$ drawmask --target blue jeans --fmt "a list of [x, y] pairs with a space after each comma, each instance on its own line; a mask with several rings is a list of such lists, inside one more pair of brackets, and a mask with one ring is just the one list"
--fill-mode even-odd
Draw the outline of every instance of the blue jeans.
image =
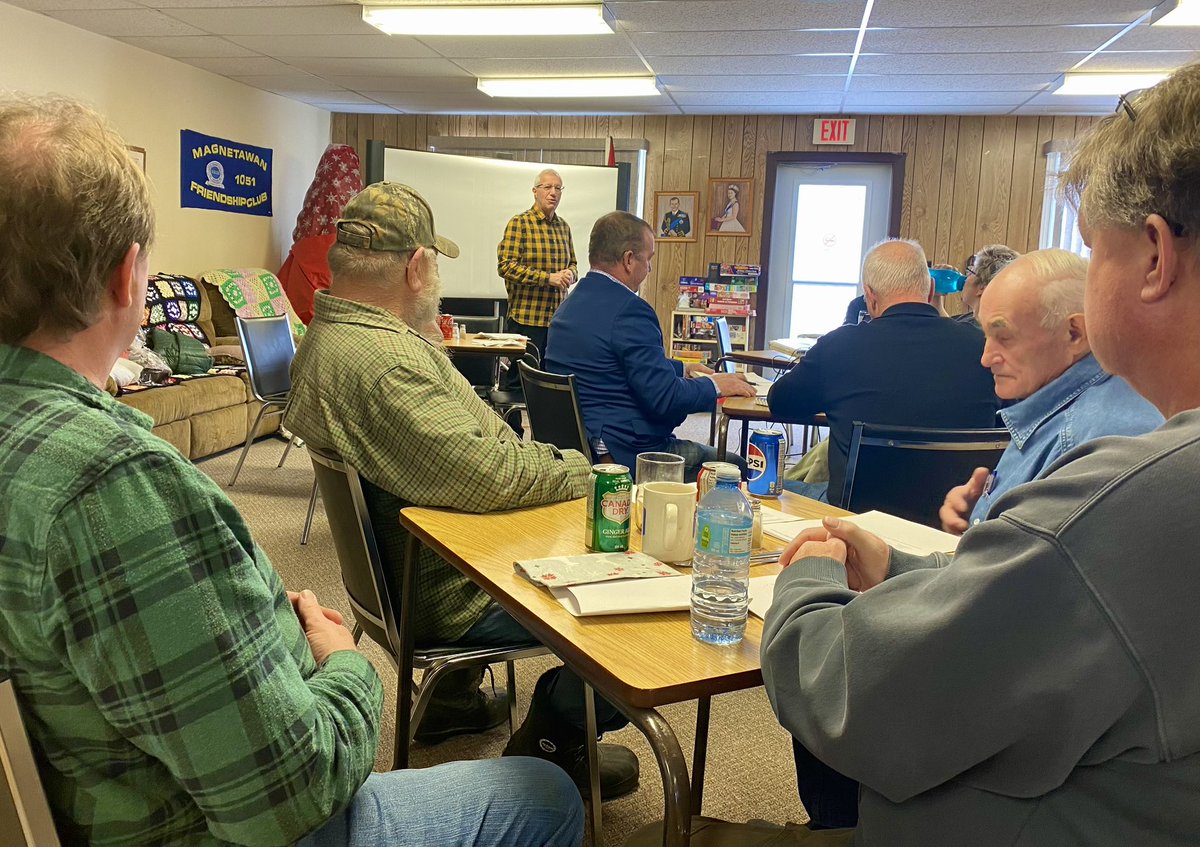
[[[672, 453], [684, 458], [684, 482], [695, 482], [701, 466], [706, 462], [719, 460], [719, 453], [718, 448], [697, 442], [672, 437], [667, 439], [667, 444], [662, 448], [662, 452]], [[745, 461], [735, 453], [727, 453], [725, 460], [738, 466], [742, 473], [744, 479], [746, 471]]]
[[405, 847], [423, 845], [493, 847], [504, 845], [527, 845], [531, 847], [579, 847], [583, 831], [583, 807], [578, 789], [564, 771], [549, 762], [529, 758], [514, 757], [470, 762], [454, 762], [424, 769], [371, 774], [347, 807], [298, 843], [298, 847]]
[[830, 502], [828, 498], [828, 482], [816, 483], [808, 483], [798, 480], [784, 480], [784, 487], [786, 491], [826, 503]]

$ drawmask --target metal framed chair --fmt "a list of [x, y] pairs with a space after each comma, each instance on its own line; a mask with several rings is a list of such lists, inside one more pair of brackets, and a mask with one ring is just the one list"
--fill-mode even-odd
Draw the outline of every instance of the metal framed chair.
[[60, 843], [17, 702], [12, 680], [0, 680], [0, 768], [5, 776], [3, 789], [0, 793], [0, 831], [5, 834], [5, 843], [18, 847], [59, 847]]
[[[291, 387], [290, 366], [295, 354], [295, 346], [289, 319], [286, 315], [258, 318], [236, 317], [237, 329], [245, 360], [252, 394], [260, 404], [258, 413], [248, 430], [244, 444], [229, 485], [234, 486], [262, 420], [268, 415], [283, 415]], [[292, 438], [287, 444], [277, 466], [281, 468], [297, 439]]]
[[[332, 534], [344, 585], [356, 622], [354, 633], [356, 642], [364, 632], [385, 650], [398, 669], [397, 706], [393, 770], [408, 767], [409, 746], [438, 680], [451, 670], [505, 661], [508, 688], [510, 733], [516, 721], [514, 660], [548, 654], [543, 646], [416, 649], [413, 635], [411, 602], [415, 591], [415, 561], [418, 542], [411, 536], [401, 575], [401, 598], [392, 597], [384, 574], [382, 558], [364, 495], [364, 479], [335, 453], [307, 445]], [[415, 669], [423, 671], [419, 683], [412, 680]]]
[[527, 361], [517, 361], [533, 438], [538, 441], [551, 444], [562, 449], [573, 449], [580, 452], [591, 462], [593, 457], [575, 390], [573, 374], [563, 375], [546, 372], [533, 367]]
[[965, 482], [976, 467], [994, 468], [1011, 439], [1007, 429], [938, 429], [876, 425], [857, 421], [853, 425], [844, 485], [838, 505], [850, 511], [861, 512], [875, 509], [937, 528], [941, 526], [938, 513], [948, 489]]

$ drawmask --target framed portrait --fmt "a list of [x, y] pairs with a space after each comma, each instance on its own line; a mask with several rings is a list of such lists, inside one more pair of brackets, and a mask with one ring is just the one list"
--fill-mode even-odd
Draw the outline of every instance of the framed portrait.
[[125, 146], [130, 157], [139, 167], [145, 174], [146, 164], [146, 152], [144, 148], [128, 145]]
[[752, 186], [753, 180], [749, 178], [722, 178], [709, 178], [708, 187], [708, 205], [706, 234], [712, 236], [734, 236], [747, 237], [752, 234], [752, 213], [753, 209]]
[[699, 192], [676, 192], [660, 191], [654, 193], [654, 223], [656, 240], [670, 242], [693, 242], [697, 240], [697, 227], [701, 226], [699, 218], [700, 211]]

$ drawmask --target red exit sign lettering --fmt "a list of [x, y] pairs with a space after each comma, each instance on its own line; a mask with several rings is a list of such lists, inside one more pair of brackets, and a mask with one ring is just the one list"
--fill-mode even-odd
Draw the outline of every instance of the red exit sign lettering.
[[855, 119], [818, 119], [814, 121], [812, 143], [817, 144], [853, 145], [855, 136]]

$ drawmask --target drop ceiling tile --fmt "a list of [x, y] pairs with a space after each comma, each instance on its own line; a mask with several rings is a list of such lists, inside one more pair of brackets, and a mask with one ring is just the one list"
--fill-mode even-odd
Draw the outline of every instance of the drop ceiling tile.
[[731, 30], [777, 30], [783, 21], [793, 27], [832, 28], [840, 27], [857, 28], [861, 20], [862, 4], [857, 2], [800, 2], [796, 0], [689, 0], [685, 3], [674, 0], [644, 0], [640, 2], [622, 2], [618, 1], [605, 4], [616, 14], [619, 29], [640, 32], [704, 31], [723, 32]]
[[981, 106], [994, 107], [992, 111], [1014, 107], [1023, 103], [1030, 98], [1027, 92], [969, 92], [909, 91], [893, 92], [879, 91], [863, 92], [846, 93], [845, 104], [846, 109], [876, 105], [889, 106], [910, 106], [916, 114], [929, 107], [952, 106]]
[[1115, 42], [1111, 48], [1121, 50], [1194, 50], [1200, 49], [1200, 30], [1194, 27], [1168, 27], [1143, 24], [1130, 31]]
[[33, 11], [43, 12], [63, 10], [129, 9], [145, 8], [142, 4], [129, 0], [5, 0], [11, 5]]
[[952, 54], [874, 54], [860, 56], [855, 73], [884, 74], [989, 74], [1039, 73], [1062, 73], [1083, 58], [1084, 53], [1009, 53], [964, 52]]
[[353, 0], [139, 0], [143, 5], [155, 8], [165, 9], [184, 8], [235, 8], [258, 7], [322, 6], [346, 5], [351, 6], [359, 5]]
[[862, 52], [878, 53], [986, 52], [1062, 52], [1076, 50], [1094, 50], [1120, 31], [1120, 26], [1104, 26], [1071, 27], [1063, 26], [1022, 26], [1018, 27], [949, 27], [894, 29], [874, 29], [867, 32], [862, 45]]
[[205, 31], [175, 19], [155, 10], [141, 8], [137, 9], [121, 9], [98, 11], [60, 11], [48, 12], [49, 16], [74, 26], [103, 35], [116, 37], [133, 36], [175, 36], [206, 35]]
[[531, 57], [523, 59], [462, 59], [454, 62], [468, 73], [486, 77], [531, 77], [551, 75], [558, 76], [600, 76], [643, 75], [648, 73], [643, 63], [635, 58], [593, 59]]
[[457, 94], [476, 91], [476, 78], [468, 76], [450, 78], [429, 76], [425, 77], [406, 75], [369, 75], [347, 76], [337, 75], [325, 77], [329, 82], [353, 91], [376, 93], [400, 93], [404, 92], [436, 94]]
[[869, 22], [869, 26], [898, 27], [922, 27], [1005, 26], [1017, 21], [1029, 25], [1112, 24], [1129, 24], [1155, 5], [1156, 0], [1050, 0], [1009, 0], [1005, 2], [982, 3], [977, 0], [925, 0], [919, 3], [896, 0], [883, 0], [876, 4]]
[[378, 32], [363, 35], [234, 35], [228, 36], [229, 40], [263, 54], [281, 57], [409, 58], [437, 58], [437, 54], [413, 38], [388, 36]]
[[217, 36], [142, 36], [138, 37], [124, 37], [119, 40], [136, 47], [178, 59], [201, 58], [226, 58], [255, 56], [254, 51]]
[[707, 56], [661, 57], [648, 61], [657, 75], [679, 75], [703, 72], [722, 71], [731, 77], [761, 75], [786, 74], [846, 74], [849, 69], [850, 56], [763, 56], [745, 55], [738, 58], [736, 62], [719, 62]]
[[484, 111], [490, 108], [504, 108], [503, 103], [500, 107], [490, 98], [478, 91], [448, 95], [436, 95], [415, 92], [401, 93], [385, 91], [360, 91], [359, 93], [375, 101], [411, 112], [419, 112], [431, 110], [450, 111]]
[[1193, 61], [1200, 60], [1200, 52], [1189, 51], [1126, 52], [1118, 51], [1105, 51], [1089, 60], [1080, 70], [1091, 72], [1136, 71], [1161, 71], [1172, 70]]
[[381, 105], [360, 94], [349, 92], [317, 92], [310, 96], [297, 96], [292, 98], [315, 105], [338, 104], [356, 106], [355, 111], [359, 111], [357, 105]]
[[309, 101], [308, 105], [323, 109], [332, 113], [367, 114], [393, 114], [400, 113], [398, 109], [376, 103], [366, 104], [353, 104], [337, 102]]
[[[631, 34], [632, 43], [647, 57], [674, 56], [693, 56], [734, 57], [734, 61], [750, 52], [756, 55], [782, 55], [806, 53], [849, 53], [853, 51], [856, 38], [855, 31], [778, 31], [749, 32], [737, 31], [681, 33], [676, 32]], [[748, 50], [748, 42], [752, 43], [752, 48]]]
[[324, 77], [335, 75], [390, 76], [402, 75], [413, 76], [474, 78], [447, 60], [438, 58], [431, 59], [383, 58], [374, 57], [365, 58], [295, 57], [286, 59], [287, 65]]
[[454, 59], [482, 58], [567, 57], [595, 58], [600, 57], [631, 57], [637, 55], [628, 39], [620, 34], [605, 35], [542, 37], [499, 37], [477, 38], [441, 36], [422, 36], [419, 41], [441, 56]]
[[681, 106], [687, 107], [700, 106], [786, 106], [794, 109], [836, 107], [841, 104], [842, 92], [798, 92], [792, 93], [747, 91], [749, 92], [689, 92], [672, 94], [672, 98]]
[[194, 58], [180, 59], [185, 63], [219, 74], [227, 76], [239, 76], [285, 74], [292, 70], [288, 65], [275, 59], [261, 56], [252, 56], [237, 58]]
[[294, 74], [235, 76], [230, 78], [255, 88], [290, 97], [299, 98], [331, 99], [332, 96], [350, 92], [344, 87], [310, 75]]
[[668, 75], [659, 77], [659, 81], [671, 92], [709, 91], [780, 91], [784, 92], [797, 91], [844, 90], [845, 74], [806, 75], [799, 74], [777, 75], [741, 75], [737, 76], [717, 75]]
[[1024, 91], [1035, 92], [1043, 89], [1058, 78], [1058, 73], [993, 75], [985, 74], [902, 74], [872, 75], [855, 72], [851, 82], [850, 92], [885, 91]]
[[[182, 8], [170, 10], [171, 16], [212, 33], [226, 35], [335, 35], [348, 34], [357, 35], [378, 34], [379, 31], [362, 20], [361, 7], [349, 5], [331, 6], [236, 8]], [[205, 0], [197, 0], [198, 5]]]

